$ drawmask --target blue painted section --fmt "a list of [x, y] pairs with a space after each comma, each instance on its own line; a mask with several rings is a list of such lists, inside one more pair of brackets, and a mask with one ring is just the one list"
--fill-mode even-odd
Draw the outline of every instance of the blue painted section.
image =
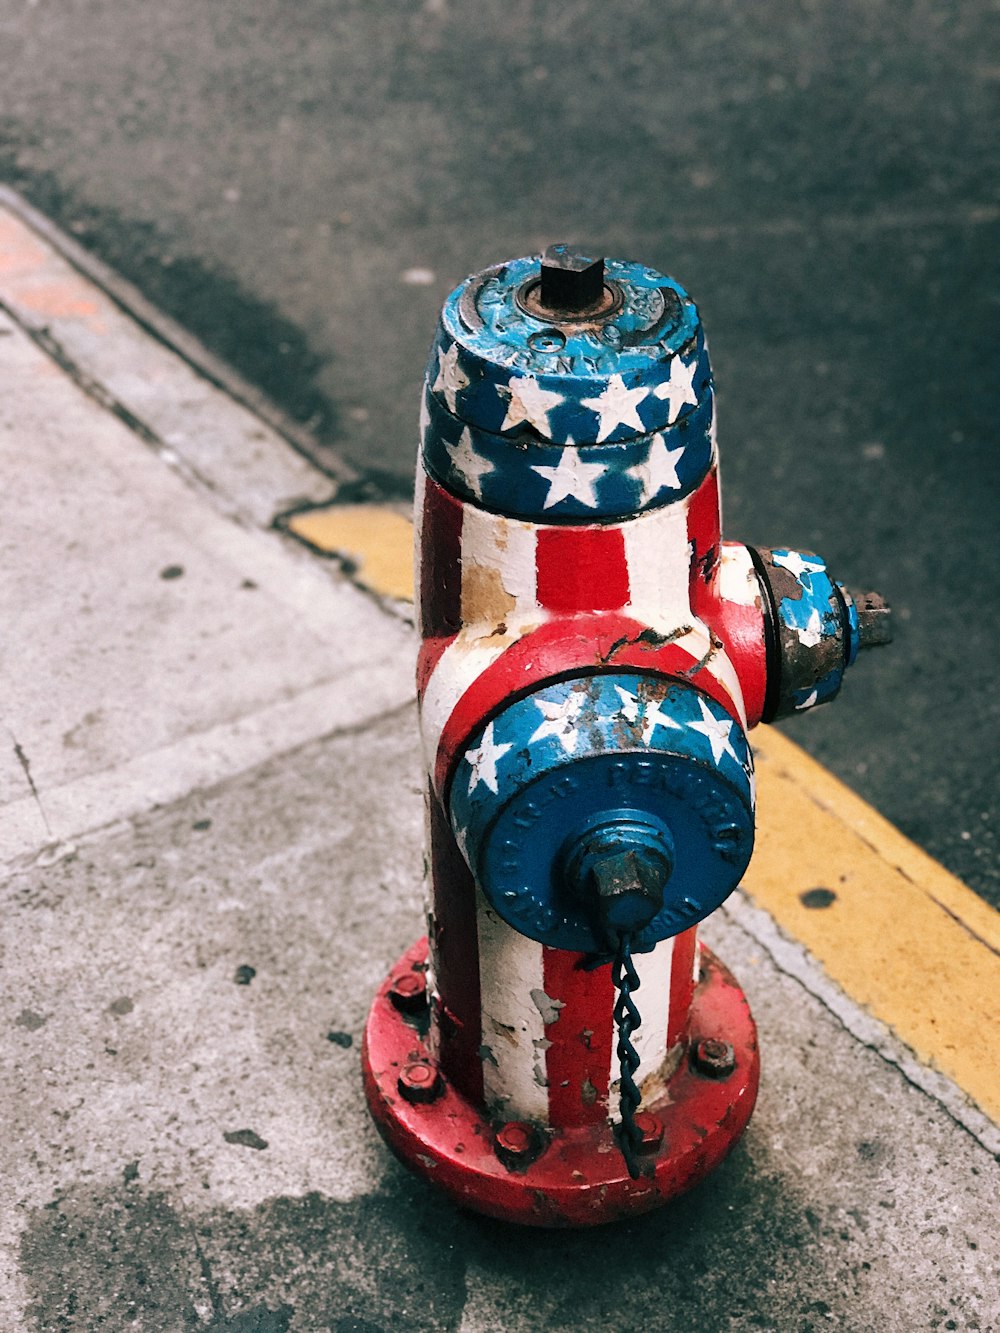
[[[831, 699], [839, 690], [846, 665], [842, 644], [845, 629], [841, 612], [841, 603], [823, 560], [814, 554], [794, 551], [786, 548], [772, 548], [772, 562], [794, 576], [801, 593], [799, 597], [783, 596], [777, 604], [777, 613], [782, 629], [798, 638], [800, 644], [813, 655], [818, 664], [832, 657], [838, 665], [815, 682], [791, 693], [795, 711], [800, 711]], [[857, 619], [855, 611], [855, 635], [857, 631]]]
[[852, 666], [856, 660], [860, 647], [860, 630], [857, 609], [851, 594], [842, 582], [838, 582], [837, 586], [841, 593], [848, 612], [846, 667]]
[[663, 429], [685, 416], [695, 404], [681, 401], [667, 390], [677, 364], [695, 367], [691, 388], [699, 403], [711, 387], [711, 370], [697, 309], [683, 288], [668, 277], [642, 265], [620, 260], [606, 260], [605, 279], [621, 288], [622, 308], [594, 330], [552, 325], [520, 308], [517, 291], [539, 272], [540, 257], [532, 255], [503, 265], [479, 288], [476, 308], [482, 323], [471, 329], [463, 317], [462, 300], [476, 277], [455, 290], [446, 300], [427, 372], [431, 386], [438, 380], [442, 355], [454, 355], [459, 388], [455, 404], [447, 403], [463, 420], [489, 434], [525, 435], [524, 423], [506, 426], [511, 390], [522, 377], [532, 377], [543, 391], [559, 395], [559, 401], [534, 422], [534, 429], [551, 442], [585, 444], [598, 440], [602, 414], [585, 400], [598, 399], [618, 376], [626, 390], [640, 390], [632, 401], [638, 420], [623, 419], [602, 435], [602, 439], [621, 440]]
[[828, 701], [834, 697], [838, 692], [842, 683], [843, 671], [838, 669], [830, 672], [810, 686], [801, 688], [792, 692], [793, 711], [802, 711]]
[[[502, 515], [549, 523], [595, 519], [624, 518], [671, 503], [695, 491], [707, 475], [713, 459], [712, 423], [713, 393], [709, 387], [698, 404], [672, 428], [622, 441], [588, 445], [579, 456], [591, 468], [584, 475], [590, 483], [553, 501], [552, 470], [559, 466], [564, 448], [528, 434], [517, 440], [471, 427], [448, 411], [438, 395], [425, 389], [424, 467], [433, 478], [461, 497]], [[653, 451], [668, 451], [673, 459], [677, 485], [668, 473], [662, 484], [651, 488], [640, 473]]]
[[606, 947], [598, 928], [595, 898], [566, 869], [584, 833], [598, 822], [638, 823], [672, 847], [675, 865], [667, 884], [664, 907], [636, 940], [640, 951], [697, 923], [716, 908], [739, 882], [752, 852], [754, 795], [751, 753], [741, 727], [717, 703], [684, 684], [635, 673], [608, 673], [554, 684], [514, 702], [472, 737], [453, 777], [449, 800], [452, 825], [485, 894], [501, 916], [522, 934], [556, 947], [599, 953]]

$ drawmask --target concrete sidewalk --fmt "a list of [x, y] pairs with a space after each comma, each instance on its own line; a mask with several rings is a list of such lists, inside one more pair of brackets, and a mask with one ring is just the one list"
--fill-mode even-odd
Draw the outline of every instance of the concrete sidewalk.
[[744, 983], [759, 1025], [764, 1064], [762, 1095], [745, 1141], [707, 1183], [659, 1214], [590, 1234], [524, 1232], [455, 1212], [394, 1163], [370, 1126], [361, 1090], [357, 1047], [371, 995], [389, 965], [420, 932], [420, 779], [412, 690], [413, 634], [404, 617], [268, 526], [295, 498], [320, 499], [325, 483], [271, 430], [119, 314], [120, 381], [76, 374], [50, 323], [0, 317], [4, 682], [0, 856], [5, 866], [3, 1082], [0, 1329], [35, 1330], [438, 1330], [908, 1330], [1000, 1328], [997, 1158], [844, 1018], [852, 1005], [762, 913], [738, 895], [704, 934]]

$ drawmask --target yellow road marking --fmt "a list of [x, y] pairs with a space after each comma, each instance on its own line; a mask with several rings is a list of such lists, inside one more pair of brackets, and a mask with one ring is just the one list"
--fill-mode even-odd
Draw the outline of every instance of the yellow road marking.
[[[1000, 1036], [1000, 915], [783, 734], [764, 726], [752, 736], [757, 763], [759, 812], [757, 845], [744, 888], [780, 925], [812, 953], [847, 994], [888, 1025], [919, 1059], [951, 1077], [994, 1121], [1000, 1121], [1000, 1066], [995, 1055]], [[816, 886], [832, 890], [837, 898], [826, 908], [806, 908], [799, 895]]]
[[[853, 1000], [887, 1024], [921, 1061], [945, 1073], [993, 1119], [1000, 1122], [1000, 1003], [1000, 915], [780, 732], [764, 726], [754, 733], [760, 813], [756, 848], [744, 889], [791, 935], [804, 945]], [[397, 512], [372, 506], [333, 506], [295, 515], [288, 527], [317, 549], [346, 556], [356, 565], [358, 580], [373, 591], [399, 598], [412, 598], [411, 524]], [[807, 908], [800, 896], [812, 888], [826, 888], [836, 895], [828, 907]]]
[[336, 555], [350, 562], [357, 582], [379, 595], [401, 600], [412, 600], [413, 592], [412, 568], [413, 558], [412, 524], [409, 519], [394, 510], [370, 505], [346, 505], [317, 508], [293, 514], [286, 521], [287, 529], [309, 545], [322, 552]]

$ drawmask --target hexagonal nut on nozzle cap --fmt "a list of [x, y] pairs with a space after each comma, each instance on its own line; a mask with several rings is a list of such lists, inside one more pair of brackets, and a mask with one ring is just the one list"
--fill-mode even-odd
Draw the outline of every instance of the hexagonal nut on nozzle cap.
[[610, 944], [616, 944], [619, 938], [637, 933], [651, 922], [663, 907], [664, 887], [669, 871], [659, 860], [654, 860], [645, 848], [626, 848], [610, 850], [596, 857], [590, 869], [591, 879], [597, 894], [597, 909], [604, 933]]

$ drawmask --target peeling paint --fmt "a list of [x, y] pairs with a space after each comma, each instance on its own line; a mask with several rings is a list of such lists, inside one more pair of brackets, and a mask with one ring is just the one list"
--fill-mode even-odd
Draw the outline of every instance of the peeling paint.
[[530, 992], [531, 999], [542, 1018], [543, 1023], [547, 1026], [556, 1023], [560, 1016], [560, 1012], [565, 1006], [563, 1001], [549, 997], [543, 990], [533, 988]]

